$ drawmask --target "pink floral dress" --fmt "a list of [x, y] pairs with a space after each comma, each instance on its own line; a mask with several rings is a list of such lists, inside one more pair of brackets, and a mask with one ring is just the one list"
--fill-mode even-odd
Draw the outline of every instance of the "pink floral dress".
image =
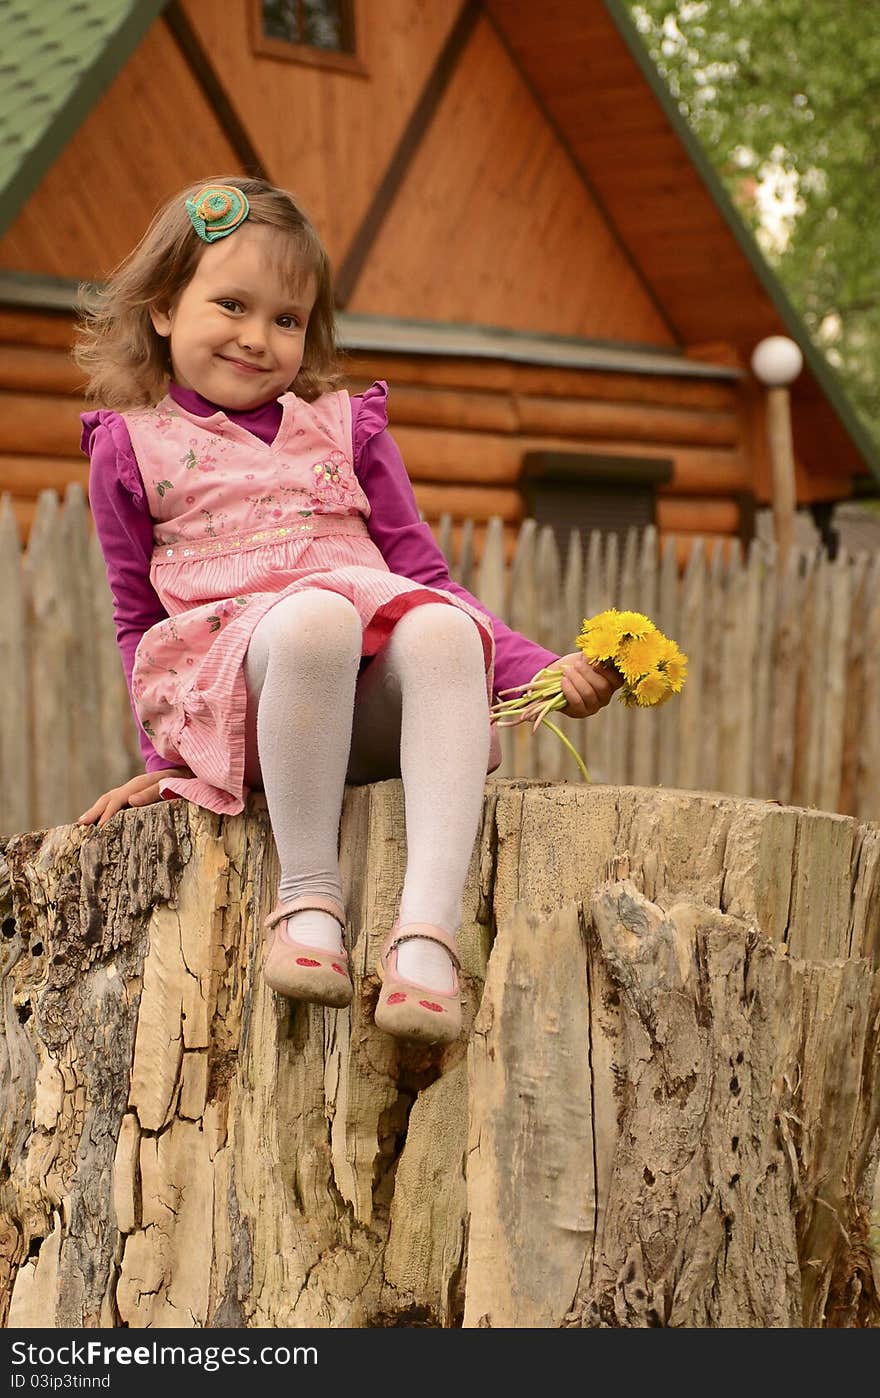
[[391, 573], [366, 528], [369, 505], [353, 471], [350, 396], [343, 392], [326, 394], [311, 405], [289, 393], [281, 399], [283, 416], [275, 441], [268, 445], [220, 412], [208, 417], [193, 416], [167, 396], [156, 407], [123, 414], [155, 524], [150, 580], [168, 616], [145, 633], [137, 647], [131, 689], [140, 721], [160, 755], [191, 768], [196, 777], [162, 779], [161, 794], [180, 795], [222, 815], [243, 810], [246, 691], [242, 664], [255, 626], [277, 601], [299, 591], [321, 588], [343, 595], [356, 607], [363, 625], [362, 655], [376, 654], [401, 616], [414, 605], [442, 601], [467, 612], [478, 626], [483, 646], [490, 699], [494, 648], [491, 620], [459, 598]]

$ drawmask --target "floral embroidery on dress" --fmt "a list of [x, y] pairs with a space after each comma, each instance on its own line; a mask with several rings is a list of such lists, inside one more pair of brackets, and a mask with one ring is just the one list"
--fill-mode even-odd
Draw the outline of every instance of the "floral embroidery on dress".
[[216, 606], [213, 613], [205, 619], [209, 633], [217, 632], [236, 610], [240, 611], [250, 603], [251, 599], [246, 596], [239, 596], [223, 602]]
[[337, 485], [340, 481], [340, 470], [347, 462], [344, 454], [337, 450], [331, 453], [329, 457], [315, 464], [312, 468], [313, 473], [316, 477], [316, 485], [321, 486], [325, 484]]
[[154, 487], [160, 498], [164, 497], [166, 491], [175, 489], [173, 482], [166, 479], [158, 482], [154, 482]]
[[[245, 501], [254, 507], [253, 512], [255, 520], [262, 521], [267, 518], [280, 518], [283, 512], [278, 506], [276, 494], [267, 494], [256, 497], [245, 496]], [[270, 505], [275, 507], [270, 509]]]
[[156, 409], [152, 420], [152, 424], [159, 433], [164, 434], [173, 426], [173, 420], [179, 415], [169, 406], [161, 406]]
[[200, 454], [197, 450], [199, 444], [197, 439], [191, 439], [188, 452], [181, 459], [181, 463], [188, 471], [197, 469], [203, 472], [213, 472], [216, 468], [217, 456], [214, 449], [203, 447]]
[[[205, 519], [204, 529], [201, 537], [205, 537], [218, 538], [217, 532], [218, 526], [222, 528], [228, 517], [226, 512], [222, 512], [215, 513], [206, 507], [202, 507], [200, 513]], [[185, 537], [193, 540], [198, 536], [194, 533]]]
[[349, 506], [356, 500], [357, 492], [350, 475], [351, 468], [350, 463], [344, 453], [335, 449], [329, 455], [314, 463], [311, 469], [313, 480], [312, 499], [314, 503], [325, 507], [335, 505]]

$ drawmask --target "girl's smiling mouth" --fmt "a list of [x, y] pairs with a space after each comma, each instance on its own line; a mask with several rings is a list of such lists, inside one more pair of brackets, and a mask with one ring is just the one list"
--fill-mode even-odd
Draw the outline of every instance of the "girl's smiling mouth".
[[247, 373], [263, 373], [267, 372], [266, 366], [255, 364], [235, 358], [222, 355], [217, 356], [224, 362], [241, 371]]

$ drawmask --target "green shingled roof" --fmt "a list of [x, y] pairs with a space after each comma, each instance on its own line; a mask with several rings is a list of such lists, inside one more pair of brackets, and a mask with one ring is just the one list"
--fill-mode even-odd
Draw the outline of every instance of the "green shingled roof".
[[123, 66], [167, 0], [0, 0], [0, 234], [5, 231], [89, 111]]

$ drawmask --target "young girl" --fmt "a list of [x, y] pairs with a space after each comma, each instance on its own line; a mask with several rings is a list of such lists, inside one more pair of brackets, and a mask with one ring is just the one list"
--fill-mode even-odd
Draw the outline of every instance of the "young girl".
[[382, 947], [376, 1023], [389, 1033], [433, 1043], [456, 1039], [461, 1023], [456, 941], [464, 883], [479, 822], [486, 774], [500, 759], [490, 755], [489, 703], [495, 690], [527, 681], [544, 665], [561, 664], [568, 715], [582, 718], [607, 704], [619, 682], [574, 654], [559, 658], [504, 626], [449, 577], [444, 558], [419, 514], [403, 463], [386, 427], [384, 382], [355, 397], [338, 388], [330, 268], [319, 238], [290, 195], [259, 180], [223, 178], [189, 188], [170, 200], [108, 283], [82, 329], [75, 357], [88, 374], [89, 397], [105, 407], [83, 414], [83, 449], [90, 457], [90, 503], [113, 595], [115, 625], [147, 772], [102, 796], [78, 820], [103, 826], [119, 809], [177, 796], [224, 815], [242, 812], [249, 788], [263, 788], [282, 870], [277, 903], [265, 924], [264, 978], [284, 996], [344, 1007], [352, 999], [336, 841], [345, 784], [403, 777], [408, 859], [399, 914]]

